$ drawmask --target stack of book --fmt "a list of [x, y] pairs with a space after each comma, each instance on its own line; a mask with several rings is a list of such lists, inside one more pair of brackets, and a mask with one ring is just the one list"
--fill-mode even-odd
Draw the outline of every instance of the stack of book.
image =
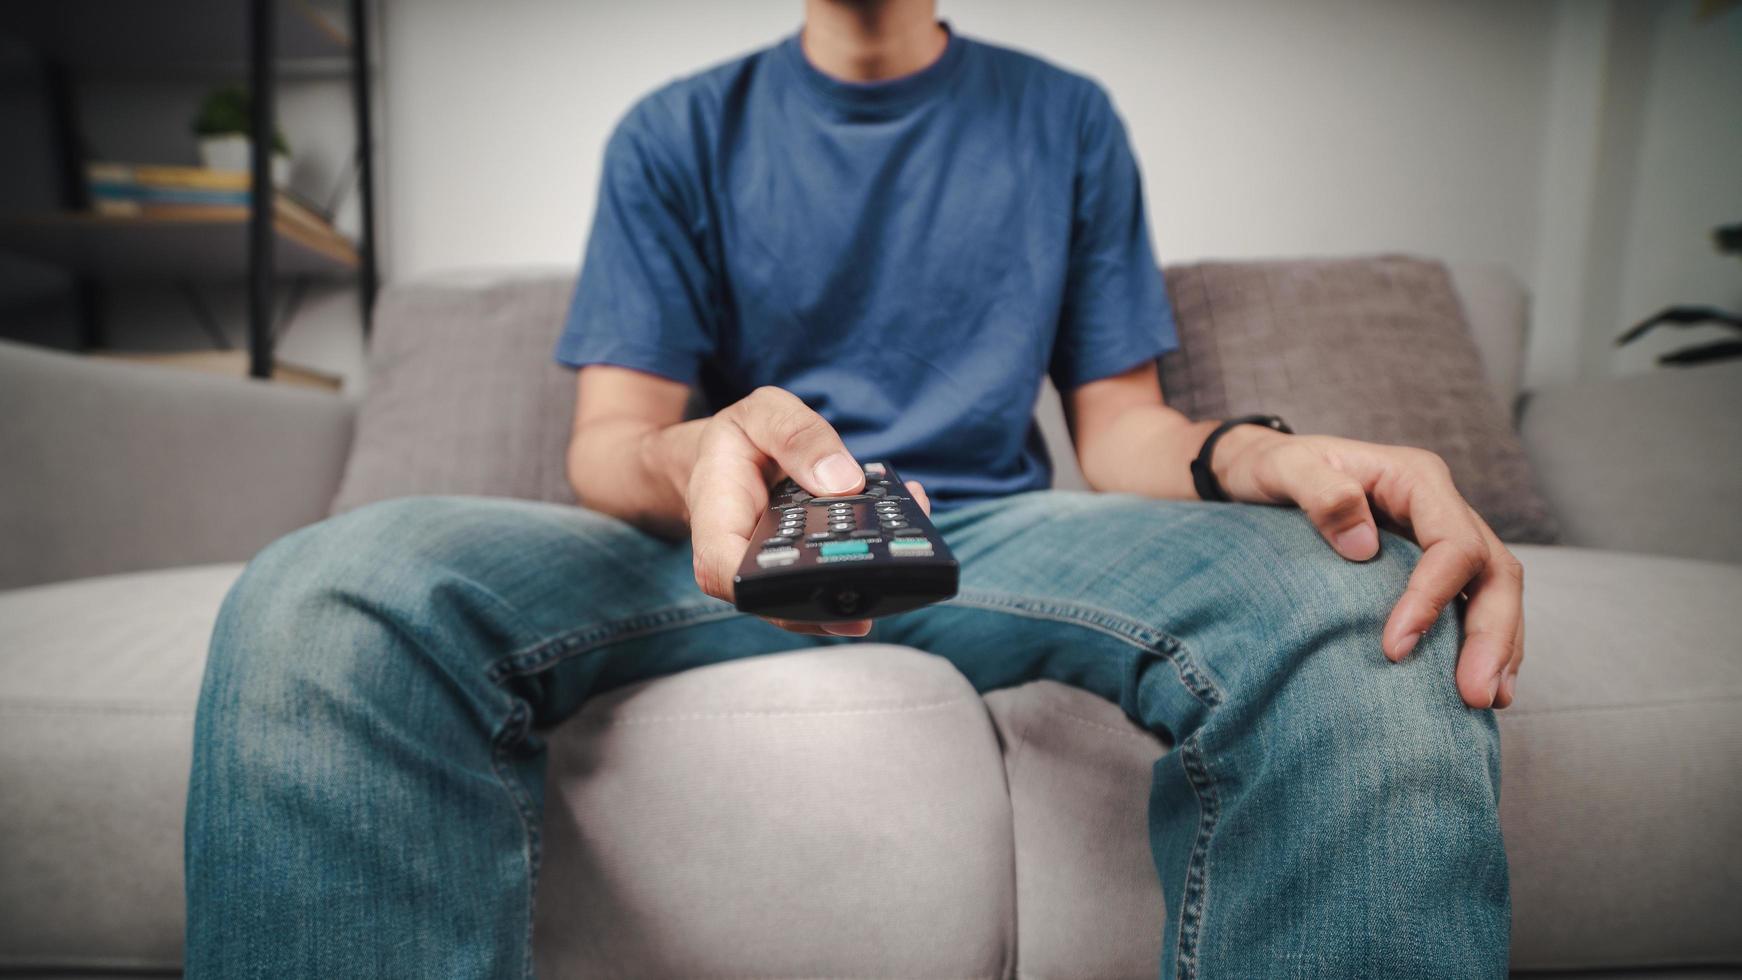
[[[111, 163], [89, 163], [86, 168], [89, 193], [93, 211], [106, 217], [147, 218], [176, 221], [245, 221], [248, 216], [251, 198], [251, 183], [248, 171], [217, 170], [197, 167]], [[274, 194], [275, 225], [282, 234], [351, 262], [355, 260], [355, 249], [316, 210], [281, 189]]]

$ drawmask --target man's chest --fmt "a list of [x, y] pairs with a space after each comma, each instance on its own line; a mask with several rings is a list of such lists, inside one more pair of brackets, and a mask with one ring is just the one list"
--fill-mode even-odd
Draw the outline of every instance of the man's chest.
[[926, 119], [905, 126], [821, 128], [801, 134], [748, 131], [723, 152], [711, 193], [719, 261], [734, 317], [806, 330], [839, 330], [849, 325], [944, 315], [967, 327], [999, 307], [1033, 313], [1057, 304], [1069, 255], [1073, 186], [1070, 155], [1057, 142], [1027, 134], [1015, 119]]

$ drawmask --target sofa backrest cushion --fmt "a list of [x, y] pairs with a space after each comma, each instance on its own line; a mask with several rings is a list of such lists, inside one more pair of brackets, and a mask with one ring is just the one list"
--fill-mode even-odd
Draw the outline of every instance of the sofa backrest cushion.
[[[1451, 281], [1440, 264], [1396, 257], [1352, 260], [1213, 263], [1169, 268], [1182, 335], [1183, 351], [1164, 362], [1168, 400], [1200, 418], [1246, 408], [1278, 412], [1306, 430], [1426, 445], [1448, 457], [1478, 508], [1515, 540], [1544, 540], [1551, 532], [1499, 399], [1516, 386], [1516, 360], [1487, 381]], [[397, 284], [385, 291], [375, 314], [369, 374], [352, 455], [333, 510], [411, 494], [477, 494], [573, 503], [563, 466], [574, 397], [574, 375], [551, 358], [573, 285], [572, 272], [466, 273]], [[1458, 275], [1458, 285], [1474, 282], [1488, 299], [1464, 304], [1484, 317], [1476, 331], [1500, 358], [1522, 344], [1522, 291], [1503, 274], [1479, 270]], [[1056, 486], [1081, 487], [1056, 395], [1048, 389], [1036, 410], [1055, 462]], [[1375, 377], [1372, 388], [1354, 391], [1340, 381], [1351, 374]]]
[[1521, 435], [1540, 472], [1543, 488], [1562, 526], [1564, 544], [1742, 563], [1742, 437], [1736, 430], [1742, 414], [1742, 361], [1652, 371], [1630, 376], [1546, 386], [1531, 392], [1523, 403]]
[[1268, 412], [1283, 416], [1301, 433], [1322, 433], [1433, 450], [1446, 460], [1462, 493], [1505, 541], [1552, 542], [1556, 530], [1506, 408], [1495, 395], [1448, 270], [1439, 262], [1401, 256], [1369, 258], [1201, 263], [1168, 268], [1168, 281], [1180, 332], [1180, 349], [1162, 359], [1163, 387], [1169, 404], [1199, 420]]
[[528, 273], [503, 276], [457, 275], [392, 286], [384, 291], [375, 311], [364, 394], [349, 462], [332, 508], [335, 513], [380, 500], [410, 495], [463, 494], [574, 502], [565, 474], [565, 453], [572, 421], [575, 373], [552, 360], [555, 341], [565, 314], [574, 278], [569, 274]]

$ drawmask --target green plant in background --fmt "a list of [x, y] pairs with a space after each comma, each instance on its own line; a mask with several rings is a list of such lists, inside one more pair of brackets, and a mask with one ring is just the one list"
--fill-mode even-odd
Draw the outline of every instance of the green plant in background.
[[[232, 135], [248, 136], [251, 132], [252, 114], [250, 94], [239, 86], [226, 86], [214, 90], [207, 96], [193, 122], [193, 130], [196, 136], [205, 137]], [[275, 153], [289, 155], [289, 148], [281, 130], [274, 130], [273, 149]]]

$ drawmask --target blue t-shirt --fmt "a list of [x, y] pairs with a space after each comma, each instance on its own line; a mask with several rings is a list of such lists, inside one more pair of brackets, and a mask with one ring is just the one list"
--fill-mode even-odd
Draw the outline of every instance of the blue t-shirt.
[[1176, 346], [1172, 315], [1149, 239], [1138, 168], [1110, 99], [1095, 83], [1029, 56], [951, 34], [942, 58], [916, 74], [875, 84], [842, 83], [809, 65], [796, 38], [666, 86], [641, 100], [618, 125], [606, 148], [595, 220], [557, 358], [568, 365], [611, 364], [700, 385], [710, 405], [723, 406], [764, 384], [786, 388], [824, 416], [860, 460], [889, 459], [904, 476], [921, 480], [940, 507], [1050, 486], [1050, 463], [1032, 415], [1045, 373], [1064, 391], [1151, 361]]

